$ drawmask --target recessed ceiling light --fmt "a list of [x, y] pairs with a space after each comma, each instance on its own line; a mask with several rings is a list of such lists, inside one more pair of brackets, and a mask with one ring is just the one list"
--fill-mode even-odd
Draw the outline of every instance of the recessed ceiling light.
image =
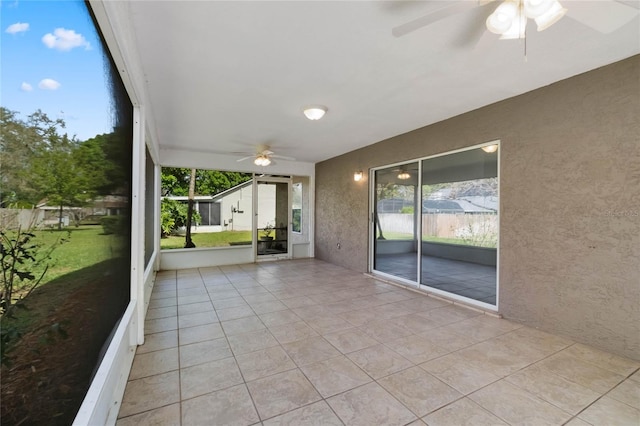
[[304, 115], [310, 120], [314, 120], [313, 121], [321, 119], [325, 114], [327, 112], [327, 108], [323, 106], [319, 105], [312, 105], [314, 106], [309, 106], [304, 108], [303, 111]]

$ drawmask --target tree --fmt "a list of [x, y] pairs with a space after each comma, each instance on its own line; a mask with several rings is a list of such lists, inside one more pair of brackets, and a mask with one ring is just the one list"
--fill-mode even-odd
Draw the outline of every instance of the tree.
[[192, 240], [191, 235], [191, 229], [192, 223], [195, 192], [196, 173], [196, 169], [191, 169], [190, 173], [190, 177], [188, 195], [188, 205], [187, 218], [186, 229], [185, 244], [185, 248], [192, 248], [196, 247]]
[[[251, 179], [252, 175], [248, 173], [229, 172], [210, 170], [196, 169], [195, 188], [195, 195], [214, 195], [234, 187]], [[191, 173], [191, 168], [170, 168], [164, 167], [161, 174], [162, 184], [162, 196], [188, 196]]]

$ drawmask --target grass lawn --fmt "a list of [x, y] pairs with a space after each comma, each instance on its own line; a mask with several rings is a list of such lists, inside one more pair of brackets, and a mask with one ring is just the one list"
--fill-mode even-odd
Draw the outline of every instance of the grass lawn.
[[119, 250], [123, 245], [124, 241], [117, 235], [104, 235], [102, 225], [86, 225], [78, 227], [70, 227], [61, 231], [49, 230], [35, 231], [36, 237], [34, 241], [38, 243], [43, 243], [45, 248], [51, 246], [57, 240], [65, 237], [68, 241], [56, 247], [51, 256], [48, 270], [41, 285], [53, 280], [65, 274], [79, 270], [111, 258], [117, 256]]
[[[245, 242], [251, 245], [252, 235], [251, 231], [222, 231], [224, 232], [202, 233], [192, 233], [192, 239], [197, 248], [204, 247], [224, 247], [229, 246], [231, 242], [236, 243]], [[161, 249], [175, 249], [184, 248], [185, 240], [185, 236], [169, 236], [169, 237], [161, 239]]]

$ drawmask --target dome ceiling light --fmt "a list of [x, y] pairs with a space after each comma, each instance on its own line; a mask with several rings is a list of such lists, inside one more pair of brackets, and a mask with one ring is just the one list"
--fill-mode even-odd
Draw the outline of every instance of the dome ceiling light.
[[309, 106], [304, 108], [303, 111], [304, 115], [310, 120], [315, 121], [319, 120], [324, 116], [328, 109], [324, 106], [318, 105], [312, 105], [314, 106]]

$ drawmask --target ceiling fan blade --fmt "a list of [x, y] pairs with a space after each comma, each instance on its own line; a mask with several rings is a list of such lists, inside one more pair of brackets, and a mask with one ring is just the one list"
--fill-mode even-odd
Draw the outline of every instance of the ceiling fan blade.
[[256, 157], [253, 155], [249, 156], [248, 156], [235, 160], [238, 162], [240, 162]]
[[461, 1], [450, 5], [445, 6], [430, 13], [401, 25], [392, 29], [392, 33], [394, 37], [401, 37], [423, 27], [427, 26], [461, 12], [468, 10], [477, 6], [479, 2], [471, 1]]
[[274, 154], [274, 152], [268, 149], [265, 149], [260, 152], [259, 151], [259, 155], [265, 155], [270, 156]]
[[277, 155], [273, 154], [275, 155], [271, 155], [272, 158], [276, 158], [289, 161], [296, 161], [296, 159], [292, 157]]
[[[610, 0], [608, 1], [569, 1], [563, 2], [563, 6], [568, 9], [567, 16], [604, 34], [608, 34], [616, 30], [629, 22], [637, 16], [640, 11], [630, 3]], [[636, 6], [639, 3], [635, 2]]]

